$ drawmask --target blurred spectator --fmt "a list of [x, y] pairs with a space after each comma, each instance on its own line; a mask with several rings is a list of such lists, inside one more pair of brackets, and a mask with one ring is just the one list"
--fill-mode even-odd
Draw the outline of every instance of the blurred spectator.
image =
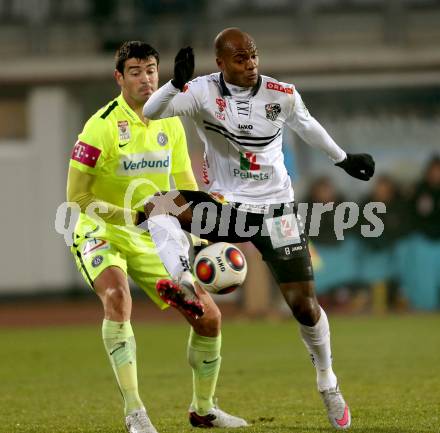
[[[352, 236], [346, 236], [344, 240], [340, 241], [336, 237], [334, 220], [336, 207], [341, 203], [344, 202], [344, 198], [338, 193], [332, 181], [329, 177], [320, 177], [313, 182], [305, 201], [309, 204], [306, 221], [306, 230], [315, 249], [319, 258], [319, 264], [314, 266], [315, 270], [316, 291], [318, 295], [322, 295], [334, 292], [330, 299], [334, 300], [339, 294], [347, 292], [346, 287], [356, 280], [356, 261], [357, 240]], [[316, 233], [314, 227], [318, 219], [320, 204], [326, 204], [331, 210], [322, 213], [319, 223], [319, 233]], [[335, 289], [343, 288], [343, 290], [335, 292]], [[344, 294], [344, 301], [346, 297]]]
[[[409, 232], [409, 217], [407, 209], [408, 204], [402, 195], [396, 182], [388, 174], [383, 174], [377, 177], [371, 192], [361, 205], [362, 210], [368, 202], [380, 202], [386, 204], [386, 213], [380, 215], [384, 225], [384, 232], [378, 237], [364, 238], [367, 246], [373, 250], [381, 250], [393, 247], [396, 241], [400, 239]], [[363, 216], [362, 223], [367, 225], [368, 222]]]
[[[399, 292], [399, 273], [397, 255], [401, 248], [400, 242], [404, 240], [409, 231], [408, 203], [402, 196], [396, 183], [390, 176], [383, 174], [377, 177], [371, 192], [361, 204], [362, 211], [369, 202], [380, 202], [386, 204], [386, 213], [379, 215], [384, 225], [383, 233], [377, 237], [366, 237], [360, 236], [359, 275], [361, 281], [372, 289], [371, 298], [373, 310], [380, 312], [384, 311], [390, 307], [400, 307], [402, 302]], [[362, 213], [359, 224], [369, 225], [368, 221]]]
[[[315, 243], [331, 245], [337, 243], [337, 240], [334, 228], [334, 210], [336, 206], [344, 201], [341, 195], [336, 190], [335, 186], [330, 178], [326, 176], [322, 176], [313, 181], [305, 201], [307, 202], [309, 206], [306, 221], [306, 229], [309, 235], [313, 236], [313, 242]], [[312, 218], [316, 220], [319, 210], [321, 204], [328, 204], [333, 202], [333, 210], [322, 213], [320, 218], [319, 233], [314, 237], [314, 230], [310, 231], [310, 225]]]
[[422, 180], [417, 186], [412, 202], [412, 206], [413, 228], [418, 232], [422, 234], [427, 238], [434, 240], [440, 241], [440, 155], [435, 155], [429, 162]]
[[403, 282], [412, 305], [416, 308], [428, 310], [440, 309], [440, 155], [434, 155], [429, 162], [421, 182], [417, 185], [410, 204], [410, 214], [412, 218], [412, 224], [413, 234], [408, 242], [407, 248], [401, 259], [401, 265]]

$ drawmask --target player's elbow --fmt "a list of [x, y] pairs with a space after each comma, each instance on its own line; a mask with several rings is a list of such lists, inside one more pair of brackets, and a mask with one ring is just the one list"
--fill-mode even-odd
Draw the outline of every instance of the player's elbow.
[[76, 203], [81, 206], [80, 203], [79, 196], [78, 192], [73, 189], [69, 183], [66, 190], [66, 197], [68, 202], [72, 202]]
[[89, 205], [96, 200], [95, 196], [91, 193], [86, 191], [80, 191], [73, 188], [67, 187], [67, 198], [68, 202], [72, 202], [77, 204], [81, 208], [81, 212], [85, 213]]
[[296, 127], [296, 131], [301, 134], [308, 134], [316, 130], [316, 121], [311, 116], [310, 118], [306, 120], [302, 120], [301, 122], [297, 122]]
[[88, 207], [88, 206], [91, 202], [89, 198], [90, 197], [84, 196], [75, 196], [77, 195], [69, 196], [69, 194], [67, 198], [69, 202], [71, 202], [75, 203], [79, 206], [82, 213], [85, 213]]
[[322, 127], [314, 118], [310, 116], [310, 118], [297, 124], [295, 130], [301, 137], [305, 141], [310, 144], [312, 144], [324, 134], [325, 134], [325, 130]]

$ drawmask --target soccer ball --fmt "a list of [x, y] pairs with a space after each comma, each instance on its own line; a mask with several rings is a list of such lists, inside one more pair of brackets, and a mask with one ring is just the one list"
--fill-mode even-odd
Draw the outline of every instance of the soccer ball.
[[210, 245], [199, 252], [196, 257], [194, 263], [194, 270], [196, 278], [201, 287], [207, 291], [214, 294], [225, 294], [233, 291], [244, 282], [247, 272], [247, 264], [244, 254], [235, 246], [229, 243], [223, 242], [219, 242]]

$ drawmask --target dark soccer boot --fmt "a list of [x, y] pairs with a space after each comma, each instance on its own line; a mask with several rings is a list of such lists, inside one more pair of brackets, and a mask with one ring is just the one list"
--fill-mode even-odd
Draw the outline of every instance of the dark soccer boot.
[[185, 282], [177, 283], [171, 280], [161, 279], [156, 284], [156, 290], [162, 300], [168, 304], [180, 310], [182, 310], [196, 320], [204, 314], [204, 310], [203, 305], [194, 290], [193, 286]]

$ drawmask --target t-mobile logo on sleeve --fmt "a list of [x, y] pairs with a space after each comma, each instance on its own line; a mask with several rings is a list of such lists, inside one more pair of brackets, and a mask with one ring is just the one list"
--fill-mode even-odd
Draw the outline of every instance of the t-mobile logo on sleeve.
[[101, 153], [101, 150], [95, 147], [81, 141], [77, 141], [74, 147], [72, 152], [71, 159], [79, 162], [92, 168], [94, 168]]

